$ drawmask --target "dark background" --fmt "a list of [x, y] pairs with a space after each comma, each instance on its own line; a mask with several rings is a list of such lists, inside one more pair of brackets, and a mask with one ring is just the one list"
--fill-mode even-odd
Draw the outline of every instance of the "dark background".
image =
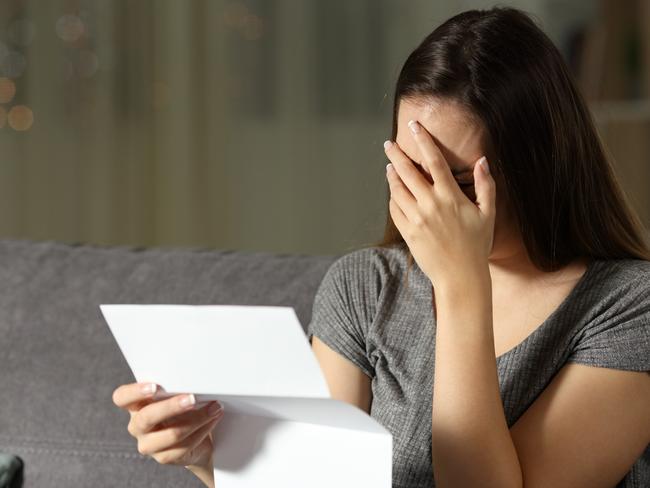
[[[493, 6], [494, 2], [409, 0], [191, 0], [1, 0], [0, 5], [0, 237], [116, 245], [183, 246], [307, 253], [337, 253], [380, 239], [386, 215], [385, 159], [381, 143], [390, 136], [391, 98], [395, 79], [407, 55], [431, 30], [452, 15], [468, 8]], [[524, 0], [504, 2], [532, 13], [565, 56], [591, 106], [623, 186], [646, 226], [650, 226], [650, 32], [650, 1], [578, 1]]]

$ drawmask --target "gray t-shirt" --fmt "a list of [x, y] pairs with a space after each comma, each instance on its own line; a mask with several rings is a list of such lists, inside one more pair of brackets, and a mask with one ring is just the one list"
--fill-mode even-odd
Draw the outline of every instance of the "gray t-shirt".
[[[336, 259], [327, 271], [316, 293], [308, 333], [309, 341], [313, 334], [356, 365], [371, 378], [373, 399], [370, 414], [393, 435], [393, 488], [433, 487], [434, 483], [431, 459], [431, 410], [435, 344], [435, 321], [433, 317], [431, 283], [414, 261], [408, 274], [408, 290], [405, 285], [407, 256], [403, 245], [384, 248], [376, 246], [355, 250]], [[523, 342], [496, 358], [501, 394], [508, 426], [512, 426], [533, 402], [567, 361], [623, 370], [650, 371], [650, 262], [632, 259], [594, 260], [561, 305]], [[633, 488], [650, 487], [650, 444], [617, 487]]]

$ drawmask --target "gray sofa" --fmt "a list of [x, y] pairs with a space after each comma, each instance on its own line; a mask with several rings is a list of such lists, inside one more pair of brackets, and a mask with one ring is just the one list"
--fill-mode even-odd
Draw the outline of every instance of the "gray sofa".
[[236, 304], [293, 306], [305, 329], [311, 316], [311, 307], [316, 290], [327, 269], [337, 256], [320, 256], [242, 252], [229, 250], [109, 247], [15, 240], [0, 240], [0, 432], [0, 452], [17, 454], [25, 461], [25, 487], [202, 487], [202, 483], [182, 467], [162, 465], [138, 453], [135, 439], [127, 433], [128, 414], [112, 404], [112, 392], [117, 385], [134, 381], [131, 372], [102, 317], [98, 305], [104, 303]]

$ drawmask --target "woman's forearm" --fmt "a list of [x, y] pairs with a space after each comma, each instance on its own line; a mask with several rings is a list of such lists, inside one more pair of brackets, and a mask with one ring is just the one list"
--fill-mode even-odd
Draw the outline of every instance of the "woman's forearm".
[[199, 478], [208, 488], [215, 488], [214, 477], [212, 467], [204, 466], [189, 465], [185, 467]]
[[436, 485], [441, 488], [457, 487], [522, 487], [521, 471], [515, 447], [509, 432], [500, 394], [496, 363], [492, 316], [491, 278], [488, 269], [481, 269], [472, 275], [435, 290], [436, 325], [435, 367], [432, 406], [432, 459]]

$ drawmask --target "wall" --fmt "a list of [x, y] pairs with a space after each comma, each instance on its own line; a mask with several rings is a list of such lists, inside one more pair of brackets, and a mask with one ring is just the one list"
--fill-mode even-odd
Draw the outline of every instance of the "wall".
[[[392, 88], [404, 58], [433, 27], [463, 8], [486, 6], [484, 2], [442, 2], [386, 0], [328, 1], [275, 1], [75, 0], [65, 1], [7, 0], [0, 4], [0, 39], [8, 50], [22, 54], [27, 62], [22, 75], [12, 78], [18, 92], [5, 106], [28, 105], [35, 118], [29, 130], [14, 130], [8, 122], [0, 130], [0, 236], [115, 245], [184, 246], [308, 253], [337, 253], [380, 239], [385, 221], [387, 192], [382, 144], [390, 134]], [[634, 175], [647, 170], [648, 147], [643, 147], [621, 170], [646, 223], [650, 223], [649, 194]], [[552, 23], [554, 2], [528, 1], [520, 5], [549, 22], [549, 31], [561, 43], [564, 26]], [[645, 139], [646, 128], [613, 137], [614, 153]]]

